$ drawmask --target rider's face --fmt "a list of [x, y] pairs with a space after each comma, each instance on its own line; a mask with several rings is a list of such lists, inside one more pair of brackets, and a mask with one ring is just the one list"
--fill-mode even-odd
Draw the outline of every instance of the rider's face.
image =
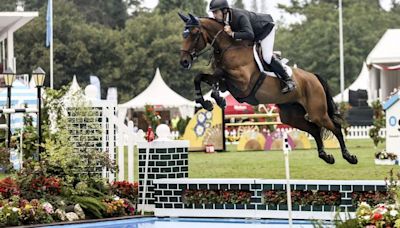
[[221, 10], [216, 10], [211, 12], [213, 13], [215, 19], [219, 20], [223, 20], [223, 14]]

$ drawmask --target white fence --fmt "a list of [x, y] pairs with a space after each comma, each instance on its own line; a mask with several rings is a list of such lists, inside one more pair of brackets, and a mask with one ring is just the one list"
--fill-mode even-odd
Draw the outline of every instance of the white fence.
[[[348, 135], [347, 133], [346, 139], [368, 139], [370, 138], [369, 134], [369, 130], [374, 126], [350, 126], [348, 130]], [[275, 130], [282, 133], [288, 133], [292, 131], [300, 131], [300, 130], [293, 128], [281, 128]], [[231, 136], [236, 136], [238, 133], [235, 131], [225, 131], [225, 135], [226, 137]], [[379, 136], [383, 137], [384, 139], [386, 136], [386, 130], [387, 129], [383, 128], [379, 131]], [[312, 140], [312, 136], [308, 134], [308, 137]]]
[[[109, 158], [113, 161], [118, 161], [118, 172], [116, 175], [108, 170], [103, 169], [102, 176], [111, 182], [117, 180], [121, 181], [125, 179], [125, 173], [127, 172], [127, 179], [130, 183], [134, 181], [134, 148], [138, 141], [139, 142], [144, 141], [144, 135], [143, 131], [135, 132], [133, 122], [129, 121], [127, 125], [116, 116], [116, 110], [117, 104], [115, 101], [103, 100], [90, 100], [90, 104], [93, 109], [96, 118], [93, 120], [101, 126], [101, 136], [97, 139], [94, 143], [95, 147], [105, 152], [109, 152]], [[69, 118], [74, 118], [84, 122], [81, 123], [85, 124], [85, 119], [78, 116], [73, 117], [69, 115]], [[127, 153], [127, 170], [125, 168], [125, 153]], [[94, 132], [92, 133], [96, 134], [98, 133]]]

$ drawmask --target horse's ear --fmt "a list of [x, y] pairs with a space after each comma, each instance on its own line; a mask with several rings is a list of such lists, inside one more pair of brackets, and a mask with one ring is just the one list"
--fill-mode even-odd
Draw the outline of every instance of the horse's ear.
[[198, 22], [198, 18], [194, 16], [190, 13], [189, 12], [189, 16], [192, 22]]
[[190, 18], [186, 16], [179, 12], [178, 13], [179, 17], [186, 23], [187, 22], [191, 19]]

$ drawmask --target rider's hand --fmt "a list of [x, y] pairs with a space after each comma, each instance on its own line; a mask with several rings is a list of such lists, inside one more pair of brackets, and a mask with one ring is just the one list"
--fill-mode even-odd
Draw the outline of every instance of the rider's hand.
[[232, 36], [232, 32], [233, 34], [231, 27], [228, 25], [227, 24], [224, 28], [224, 31], [230, 36]]

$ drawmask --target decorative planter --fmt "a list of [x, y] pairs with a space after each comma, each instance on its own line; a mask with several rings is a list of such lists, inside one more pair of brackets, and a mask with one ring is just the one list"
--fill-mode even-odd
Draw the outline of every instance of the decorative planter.
[[313, 211], [322, 211], [322, 205], [313, 205]]
[[327, 212], [334, 211], [335, 210], [334, 206], [326, 205], [324, 205], [323, 208], [324, 211]]
[[311, 205], [301, 205], [301, 211], [311, 211]]
[[398, 161], [396, 160], [386, 159], [380, 160], [382, 159], [375, 159], [375, 164], [378, 165], [394, 165], [398, 164]]

